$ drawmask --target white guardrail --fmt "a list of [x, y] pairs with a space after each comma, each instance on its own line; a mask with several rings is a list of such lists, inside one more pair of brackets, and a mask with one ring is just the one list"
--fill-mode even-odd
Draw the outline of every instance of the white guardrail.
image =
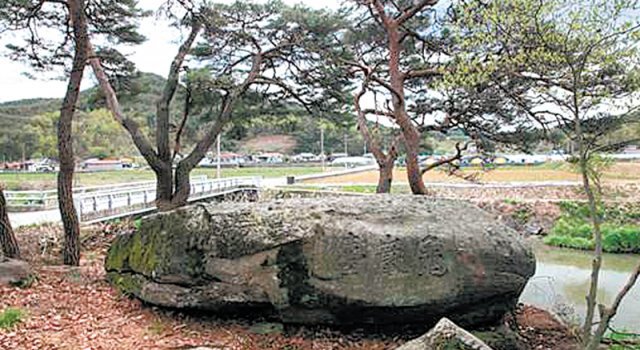
[[[58, 205], [57, 198], [57, 190], [45, 190], [43, 191], [4, 191], [8, 206], [14, 211], [40, 211], [56, 209]], [[142, 182], [134, 182], [130, 183], [74, 188], [73, 190], [74, 196], [83, 195], [89, 193], [100, 193], [117, 192], [134, 189], [153, 188], [157, 182], [154, 181], [146, 181]], [[208, 180], [206, 175], [193, 176], [190, 182], [197, 183]]]
[[[156, 188], [152, 187], [127, 189], [128, 190], [81, 194], [74, 199], [74, 203], [80, 221], [85, 223], [100, 220], [112, 219], [124, 216], [136, 215], [155, 210]], [[252, 188], [256, 189], [260, 187], [261, 177], [235, 177], [234, 178], [208, 179], [192, 182], [189, 201], [195, 201], [207, 198]]]
[[[86, 223], [139, 214], [155, 210], [156, 189], [154, 182], [121, 185], [116, 187], [110, 186], [93, 187], [90, 191], [85, 188], [74, 190], [74, 202], [80, 222]], [[191, 179], [191, 188], [189, 201], [194, 201], [247, 189], [259, 189], [261, 182], [261, 177], [241, 177], [214, 179], [209, 179], [204, 176]], [[57, 208], [57, 198], [54, 191], [47, 191], [43, 194], [38, 191], [13, 191], [6, 193], [8, 206], [12, 208], [28, 207], [32, 210], [37, 210], [41, 204], [45, 210], [52, 208], [45, 208], [45, 202], [52, 201]], [[40, 201], [37, 203], [29, 203], [29, 201]]]

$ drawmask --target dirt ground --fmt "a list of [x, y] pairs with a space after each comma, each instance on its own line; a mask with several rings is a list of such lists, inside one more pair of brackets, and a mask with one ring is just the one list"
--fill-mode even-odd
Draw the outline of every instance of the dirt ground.
[[116, 232], [127, 226], [102, 225], [85, 229], [81, 266], [77, 268], [60, 266], [59, 238], [61, 230], [59, 226], [47, 226], [21, 229], [17, 234], [23, 251], [23, 257], [31, 263], [38, 279], [28, 288], [0, 287], [0, 311], [12, 307], [26, 311], [26, 319], [12, 330], [0, 330], [0, 349], [70, 349], [112, 350], [117, 349], [181, 349], [199, 346], [230, 350], [279, 349], [297, 350], [302, 349], [344, 349], [365, 350], [388, 349], [399, 343], [399, 339], [381, 338], [363, 339], [362, 334], [343, 334], [323, 329], [314, 330], [300, 329], [264, 334], [263, 320], [227, 320], [210, 317], [189, 315], [178, 312], [162, 310], [145, 305], [122, 294], [107, 282], [103, 266], [106, 251]]
[[[459, 187], [443, 185], [436, 186], [427, 186], [430, 196], [437, 198], [468, 200], [477, 203], [501, 201], [512, 202], [558, 202], [568, 200], [587, 200], [580, 185], [544, 186], [508, 186], [504, 187], [490, 186]], [[603, 199], [608, 202], [640, 202], [640, 182], [614, 182], [603, 185]], [[297, 188], [301, 190], [317, 189], [353, 192], [375, 192], [375, 185], [348, 185], [333, 182], [329, 184], [304, 184]], [[407, 194], [411, 192], [408, 186], [399, 185], [392, 188], [392, 194]]]
[[[468, 168], [463, 171], [463, 175], [478, 174], [478, 181], [483, 182], [528, 182], [551, 181], [580, 181], [579, 175], [567, 166], [539, 165], [541, 166], [525, 166], [515, 167], [511, 166], [488, 171], [484, 171], [479, 168]], [[604, 180], [610, 183], [633, 182], [640, 181], [640, 163], [635, 162], [631, 163], [617, 163], [605, 172]], [[329, 178], [305, 181], [305, 183], [342, 183], [365, 184], [376, 184], [378, 180], [378, 171], [372, 171]], [[424, 176], [425, 182], [448, 182], [461, 183], [467, 181], [462, 178], [448, 175], [445, 171], [437, 170], [428, 172]], [[393, 177], [395, 183], [406, 183], [407, 175], [405, 169], [395, 169]]]
[[[265, 349], [304, 350], [344, 349], [363, 350], [392, 349], [420, 333], [373, 333], [363, 330], [338, 331], [322, 328], [312, 329], [299, 327], [270, 332], [271, 326], [262, 320], [226, 320], [213, 317], [189, 315], [183, 313], [155, 308], [121, 294], [106, 281], [103, 264], [106, 251], [115, 234], [131, 230], [132, 225], [113, 225], [94, 226], [84, 229], [81, 266], [77, 268], [59, 266], [61, 228], [57, 226], [22, 228], [17, 234], [25, 257], [33, 266], [37, 277], [33, 284], [25, 288], [11, 287], [0, 287], [0, 312], [8, 307], [19, 308], [27, 313], [25, 319], [12, 329], [0, 329], [0, 349], [93, 349], [182, 349], [205, 345], [214, 349], [244, 350]], [[556, 323], [546, 312], [528, 307], [519, 309], [516, 315], [518, 333], [527, 349], [572, 349], [573, 340], [568, 330]]]

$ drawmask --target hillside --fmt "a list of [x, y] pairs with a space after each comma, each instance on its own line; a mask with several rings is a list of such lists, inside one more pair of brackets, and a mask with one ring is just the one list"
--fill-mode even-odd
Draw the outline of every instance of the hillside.
[[[150, 73], [139, 73], [129, 84], [129, 88], [119, 96], [123, 109], [128, 110], [144, 111], [155, 104], [155, 100], [160, 96], [165, 79], [158, 75]], [[59, 110], [62, 99], [48, 98], [33, 98], [0, 103], [0, 123], [6, 123], [13, 120], [28, 121], [31, 117], [48, 112], [55, 112]], [[100, 99], [101, 95], [96, 86], [82, 91], [80, 95], [80, 101], [79, 106], [80, 110], [90, 110], [101, 107]]]
[[246, 139], [241, 141], [237, 151], [249, 154], [253, 153], [268, 152], [276, 152], [286, 154], [292, 154], [297, 145], [297, 141], [293, 136], [285, 135], [263, 135]]
[[[223, 138], [223, 150], [247, 153], [272, 152], [292, 153], [307, 152], [320, 153], [320, 128], [324, 129], [325, 153], [344, 152], [345, 133], [350, 154], [362, 154], [363, 140], [348, 116], [339, 122], [315, 118], [294, 105], [287, 105], [260, 107], [256, 101], [262, 100], [256, 96], [250, 96], [239, 104], [234, 116], [234, 123], [227, 128]], [[25, 99], [0, 104], [0, 160], [19, 160], [23, 157], [55, 157], [56, 151], [55, 128], [57, 115], [62, 99]], [[79, 113], [74, 123], [76, 155], [80, 158], [100, 156], [136, 156], [137, 152], [132, 145], [126, 132], [104, 112], [104, 99], [98, 88], [92, 87], [81, 92], [78, 108]], [[155, 105], [162, 92], [165, 81], [163, 77], [148, 73], [139, 73], [136, 77], [128, 81], [124, 90], [119, 92], [118, 96], [124, 113], [137, 121], [148, 134], [155, 124]], [[190, 118], [183, 138], [187, 145], [194, 143], [201, 134], [203, 121], [198, 118]], [[184, 92], [179, 89], [172, 106], [172, 115], [176, 117], [173, 124], [178, 124], [183, 108]]]
[[12, 133], [17, 126], [28, 124], [34, 116], [44, 113], [54, 111], [60, 108], [61, 100], [59, 99], [27, 99], [22, 100], [0, 103], [0, 140], [3, 134]]
[[[63, 100], [35, 98], [0, 103], [0, 160], [16, 160], [21, 159], [23, 155], [28, 158], [32, 156], [47, 156], [49, 152], [44, 152], [43, 149], [48, 150], [55, 147], [54, 136], [55, 138], [55, 117], [42, 117], [52, 114], [57, 114]], [[147, 73], [140, 73], [128, 82], [126, 91], [119, 92], [119, 97], [124, 113], [137, 120], [145, 128], [152, 124], [155, 107], [155, 102], [161, 94], [165, 79], [158, 75]], [[87, 118], [87, 114], [105, 107], [102, 95], [97, 86], [81, 91], [78, 107], [80, 114], [76, 119], [80, 124]], [[90, 151], [91, 147], [86, 147], [86, 153], [82, 148], [77, 156], [82, 157], [93, 156]], [[128, 137], [124, 130], [116, 129], [111, 132], [119, 133], [118, 138]], [[99, 130], [98, 125], [81, 125], [82, 131], [87, 128]], [[120, 152], [125, 151], [116, 147], [112, 152]], [[104, 123], [104, 118], [93, 118], [100, 122]], [[176, 103], [176, 108], [181, 108], [180, 103]], [[130, 152], [131, 147], [126, 147], [126, 151]], [[91, 138], [97, 138], [101, 135], [96, 135]]]

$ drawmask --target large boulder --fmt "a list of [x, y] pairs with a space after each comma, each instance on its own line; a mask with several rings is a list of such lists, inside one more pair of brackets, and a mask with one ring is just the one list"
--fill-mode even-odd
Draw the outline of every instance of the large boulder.
[[534, 274], [535, 262], [532, 252], [516, 232], [496, 222], [489, 214], [466, 202], [434, 199], [425, 197], [376, 195], [377, 196], [279, 200], [251, 203], [227, 203], [193, 206], [146, 217], [134, 234], [118, 236], [109, 251], [105, 265], [110, 279], [123, 290], [149, 303], [166, 307], [218, 312], [262, 310], [275, 313], [285, 323], [320, 324], [383, 324], [416, 323], [432, 325], [444, 316], [465, 327], [494, 321], [513, 308], [528, 279]]

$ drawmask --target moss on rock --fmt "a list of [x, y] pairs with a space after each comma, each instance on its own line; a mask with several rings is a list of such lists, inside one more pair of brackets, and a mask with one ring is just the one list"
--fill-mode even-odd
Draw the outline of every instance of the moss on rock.
[[130, 295], [138, 297], [141, 295], [141, 291], [142, 287], [147, 280], [143, 277], [138, 275], [115, 273], [112, 272], [107, 274], [108, 280], [122, 293], [126, 295]]

